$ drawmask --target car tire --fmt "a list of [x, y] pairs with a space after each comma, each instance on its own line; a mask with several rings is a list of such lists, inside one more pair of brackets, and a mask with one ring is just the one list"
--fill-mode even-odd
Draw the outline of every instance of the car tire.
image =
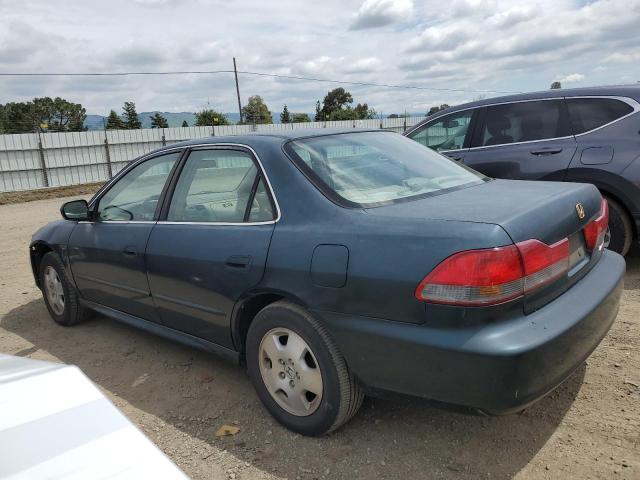
[[629, 216], [624, 208], [617, 201], [605, 196], [609, 207], [609, 218], [610, 240], [607, 248], [622, 255], [626, 255], [631, 246], [633, 238], [633, 227]]
[[332, 432], [352, 418], [361, 406], [364, 396], [358, 382], [350, 372], [343, 356], [325, 328], [311, 315], [300, 306], [284, 301], [279, 301], [267, 306], [258, 313], [250, 325], [246, 341], [246, 357], [249, 376], [263, 404], [275, 419], [291, 430], [306, 436], [318, 436]]
[[65, 326], [72, 326], [82, 322], [88, 318], [90, 312], [85, 308], [80, 305], [79, 299], [75, 288], [66, 277], [64, 265], [57, 254], [53, 252], [46, 253], [40, 263], [39, 272], [40, 285], [46, 306], [53, 320], [60, 325]]

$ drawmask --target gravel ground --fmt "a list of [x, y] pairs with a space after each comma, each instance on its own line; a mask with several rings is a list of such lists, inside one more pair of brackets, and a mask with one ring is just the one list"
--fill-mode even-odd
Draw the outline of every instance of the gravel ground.
[[[250, 479], [383, 478], [392, 479], [437, 478], [573, 478], [640, 479], [640, 254], [637, 250], [628, 260], [625, 291], [619, 315], [611, 331], [585, 365], [552, 394], [520, 415], [490, 418], [443, 410], [418, 399], [366, 400], [360, 413], [347, 425], [329, 437], [314, 439], [297, 436], [276, 424], [262, 408], [242, 368], [226, 363], [214, 356], [164, 340], [100, 317], [74, 328], [61, 328], [51, 321], [31, 277], [27, 249], [31, 234], [40, 226], [58, 217], [59, 206], [66, 198], [0, 206], [0, 352], [78, 365], [103, 391], [106, 395], [193, 479]], [[219, 438], [213, 434], [224, 424], [236, 424], [240, 430], [236, 435]]]

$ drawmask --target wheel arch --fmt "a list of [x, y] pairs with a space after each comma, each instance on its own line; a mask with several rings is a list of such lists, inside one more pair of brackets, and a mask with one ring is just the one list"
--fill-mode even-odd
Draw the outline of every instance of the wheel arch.
[[287, 292], [275, 290], [254, 291], [247, 294], [237, 302], [233, 309], [231, 322], [232, 338], [235, 349], [239, 352], [241, 362], [244, 362], [246, 338], [249, 327], [255, 317], [262, 309], [271, 304], [283, 300], [288, 301], [306, 308], [306, 304], [298, 297]]
[[42, 241], [34, 241], [30, 246], [30, 260], [32, 271], [34, 277], [35, 283], [38, 288], [41, 288], [39, 274], [40, 267], [40, 263], [43, 257], [48, 253], [54, 251], [51, 245], [46, 242]]

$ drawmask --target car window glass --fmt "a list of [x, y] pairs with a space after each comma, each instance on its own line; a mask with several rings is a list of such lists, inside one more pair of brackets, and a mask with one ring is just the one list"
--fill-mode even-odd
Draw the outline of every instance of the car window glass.
[[154, 216], [162, 190], [173, 167], [180, 156], [180, 152], [173, 153], [152, 158], [138, 165], [128, 172], [113, 185], [100, 199], [97, 210], [97, 218], [102, 221], [154, 221]]
[[433, 123], [423, 127], [408, 135], [408, 137], [420, 143], [437, 151], [462, 149], [464, 145], [464, 140], [471, 122], [473, 110], [466, 111], [452, 114], [444, 117]]
[[622, 101], [616, 99], [600, 98], [570, 98], [566, 100], [570, 118], [574, 134], [578, 134], [586, 132], [602, 126], [614, 121], [632, 112], [633, 108], [628, 104]]
[[274, 214], [272, 204], [268, 194], [266, 186], [263, 177], [260, 180], [253, 199], [248, 220], [251, 222], [260, 222], [269, 221], [274, 219]]
[[240, 223], [244, 221], [245, 214], [256, 176], [258, 171], [250, 155], [242, 151], [228, 150], [200, 150], [191, 152], [176, 185], [169, 209], [167, 220], [181, 222], [211, 222]]
[[486, 116], [483, 130], [480, 136], [480, 145], [485, 146], [508, 144], [516, 142], [534, 141], [567, 136], [571, 134], [562, 112], [562, 100], [546, 100], [542, 101], [519, 102], [487, 107]]
[[484, 177], [402, 136], [392, 133], [360, 132], [323, 136], [296, 140], [286, 144], [285, 149], [301, 170], [306, 173], [308, 178], [329, 196], [337, 200], [350, 202], [351, 206], [373, 206], [377, 204], [426, 195], [452, 188], [482, 183]]

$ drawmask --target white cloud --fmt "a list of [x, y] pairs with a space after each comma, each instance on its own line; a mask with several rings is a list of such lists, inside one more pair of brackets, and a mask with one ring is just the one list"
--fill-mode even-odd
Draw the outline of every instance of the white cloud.
[[[339, 0], [317, 2], [246, 0], [171, 0], [162, 5], [141, 5], [128, 0], [68, 2], [64, 8], [48, 0], [21, 2], [0, 0], [0, 72], [80, 72], [190, 70], [232, 70], [232, 56], [237, 58], [239, 70], [360, 82], [431, 87], [435, 90], [416, 90], [349, 85], [343, 86], [353, 94], [354, 100], [386, 113], [420, 110], [429, 105], [462, 103], [479, 96], [478, 89], [500, 92], [547, 89], [551, 80], [578, 72], [586, 78], [566, 86], [619, 82], [622, 77], [640, 80], [640, 30], [636, 25], [640, 14], [640, 0], [595, 0], [588, 3], [574, 0], [538, 0], [524, 4], [516, 0], [452, 0], [436, 9], [430, 2]], [[98, 77], [0, 77], [0, 103], [24, 100], [38, 96], [61, 96], [84, 105], [89, 113], [105, 114], [112, 108], [119, 110], [126, 99], [135, 101], [139, 111], [194, 111], [208, 104], [224, 112], [238, 109], [232, 73], [214, 75]], [[240, 74], [240, 88], [242, 100], [259, 93], [275, 112], [286, 103], [291, 111], [312, 113], [315, 101], [340, 84], [281, 79]], [[352, 30], [355, 21], [361, 21], [360, 29]], [[465, 89], [466, 93], [437, 89]]]
[[381, 27], [404, 20], [413, 12], [413, 0], [365, 0], [358, 11], [355, 15], [353, 23], [351, 25], [351, 29], [355, 30]]
[[556, 79], [562, 83], [572, 83], [584, 81], [585, 77], [583, 74], [577, 73], [572, 73], [574, 74], [564, 75], [566, 76], [559, 75]]
[[610, 63], [628, 63], [640, 61], [640, 52], [632, 52], [624, 53], [620, 52], [616, 52], [606, 57], [604, 61]]

